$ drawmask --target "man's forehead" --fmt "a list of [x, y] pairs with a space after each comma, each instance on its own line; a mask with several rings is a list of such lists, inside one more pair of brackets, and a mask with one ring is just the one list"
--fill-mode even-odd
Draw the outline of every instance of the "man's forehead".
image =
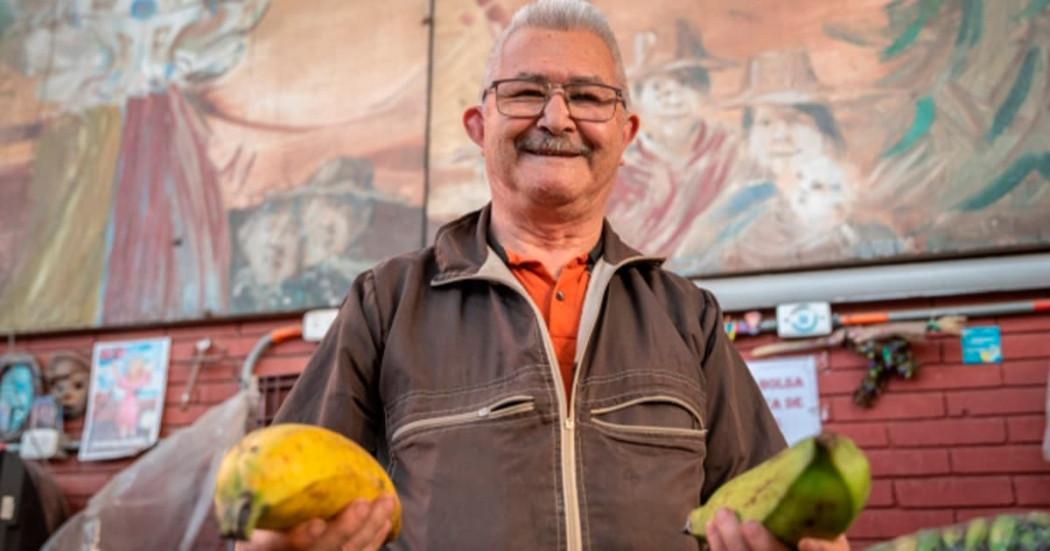
[[515, 31], [505, 39], [498, 60], [498, 78], [526, 78], [518, 75], [523, 74], [560, 82], [589, 82], [608, 83], [616, 78], [615, 62], [612, 53], [601, 37], [586, 29], [559, 30], [534, 27], [525, 27]]

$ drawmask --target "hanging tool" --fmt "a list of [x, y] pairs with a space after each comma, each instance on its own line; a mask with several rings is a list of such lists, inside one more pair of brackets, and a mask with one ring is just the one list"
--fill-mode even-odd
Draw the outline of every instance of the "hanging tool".
[[212, 341], [208, 338], [198, 340], [195, 344], [195, 351], [194, 362], [186, 385], [180, 399], [179, 407], [184, 410], [188, 405], [192, 395], [201, 366], [207, 361], [215, 361], [219, 358], [207, 358], [205, 355], [212, 346]]

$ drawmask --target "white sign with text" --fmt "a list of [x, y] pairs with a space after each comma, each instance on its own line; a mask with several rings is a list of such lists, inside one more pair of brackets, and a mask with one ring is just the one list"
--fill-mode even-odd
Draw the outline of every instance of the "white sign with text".
[[821, 430], [821, 422], [816, 370], [816, 358], [811, 356], [761, 360], [749, 360], [747, 364], [788, 444], [792, 445], [806, 437], [819, 434]]

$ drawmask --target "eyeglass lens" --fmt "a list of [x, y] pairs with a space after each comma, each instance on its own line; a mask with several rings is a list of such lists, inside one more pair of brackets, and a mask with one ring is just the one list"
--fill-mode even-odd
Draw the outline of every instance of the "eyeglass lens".
[[[527, 80], [508, 80], [495, 83], [495, 91], [497, 107], [500, 113], [512, 117], [536, 117], [542, 112], [556, 87], [543, 82]], [[602, 85], [583, 83], [570, 83], [561, 86], [571, 117], [579, 120], [594, 121], [605, 121], [611, 119], [615, 112], [618, 95], [616, 89]]]

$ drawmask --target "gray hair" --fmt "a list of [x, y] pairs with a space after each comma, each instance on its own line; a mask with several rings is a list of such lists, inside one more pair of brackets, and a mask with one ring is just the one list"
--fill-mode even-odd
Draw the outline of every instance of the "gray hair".
[[611, 52], [615, 65], [616, 75], [626, 100], [629, 94], [628, 85], [621, 54], [613, 32], [606, 17], [598, 8], [583, 0], [540, 0], [523, 7], [516, 12], [509, 24], [498, 37], [488, 57], [485, 69], [483, 87], [487, 87], [493, 80], [505, 43], [514, 32], [526, 28], [534, 28], [564, 31], [580, 30], [589, 32], [600, 38]]

